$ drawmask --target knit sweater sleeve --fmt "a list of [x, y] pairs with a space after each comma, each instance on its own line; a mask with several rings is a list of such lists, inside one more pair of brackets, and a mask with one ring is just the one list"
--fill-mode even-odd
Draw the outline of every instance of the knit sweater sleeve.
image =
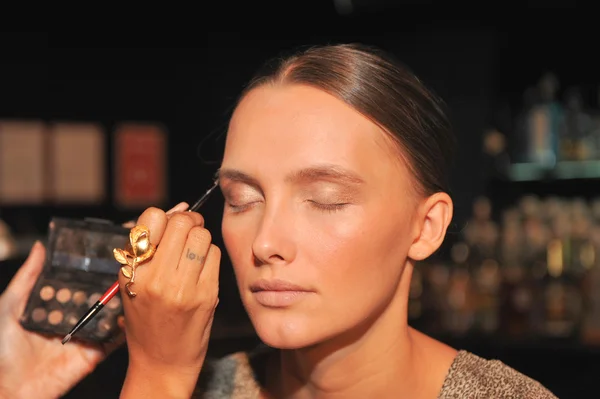
[[448, 372], [438, 399], [459, 399], [491, 398], [504, 399], [512, 398], [527, 399], [558, 399], [555, 395], [538, 382], [520, 373], [498, 360], [487, 360], [466, 351], [460, 350]]

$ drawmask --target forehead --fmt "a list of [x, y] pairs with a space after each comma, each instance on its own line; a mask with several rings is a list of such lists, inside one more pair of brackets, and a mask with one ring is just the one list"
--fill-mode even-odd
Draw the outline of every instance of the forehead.
[[323, 163], [336, 164], [353, 170], [368, 177], [398, 169], [398, 154], [391, 144], [390, 140], [377, 125], [342, 101], [321, 90], [303, 85], [262, 86], [250, 92], [240, 103], [231, 119], [226, 144], [223, 166], [233, 167], [258, 175], [266, 173], [287, 172], [314, 164]]

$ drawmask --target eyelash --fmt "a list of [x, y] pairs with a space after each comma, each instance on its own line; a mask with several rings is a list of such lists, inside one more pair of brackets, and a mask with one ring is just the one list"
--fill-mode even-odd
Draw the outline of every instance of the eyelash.
[[320, 203], [310, 200], [309, 201], [313, 206], [321, 211], [329, 212], [333, 212], [338, 211], [344, 207], [349, 204], [348, 203], [344, 203], [324, 204]]
[[241, 205], [235, 205], [228, 202], [227, 201], [227, 206], [235, 213], [240, 213], [249, 208], [253, 203]]
[[[312, 200], [308, 200], [312, 206], [320, 211], [327, 212], [335, 212], [340, 210], [350, 204], [346, 203], [323, 204]], [[241, 205], [235, 205], [227, 202], [227, 206], [232, 209], [233, 213], [238, 213], [242, 212], [254, 204], [253, 203]]]

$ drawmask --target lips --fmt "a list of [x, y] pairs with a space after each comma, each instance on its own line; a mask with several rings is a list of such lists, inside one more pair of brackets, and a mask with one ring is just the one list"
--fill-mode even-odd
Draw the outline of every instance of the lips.
[[269, 280], [265, 279], [261, 279], [253, 283], [250, 287], [251, 292], [255, 293], [263, 291], [286, 292], [309, 292], [309, 290], [296, 284], [284, 280], [278, 279], [273, 279]]
[[275, 279], [262, 279], [253, 283], [250, 287], [254, 300], [259, 304], [265, 308], [276, 309], [285, 309], [295, 307], [312, 295], [310, 291], [303, 287], [285, 280]]

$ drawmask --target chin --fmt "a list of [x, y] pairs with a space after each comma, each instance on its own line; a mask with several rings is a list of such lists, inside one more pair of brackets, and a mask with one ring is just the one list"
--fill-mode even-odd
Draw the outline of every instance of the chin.
[[283, 309], [255, 309], [248, 309], [248, 311], [251, 321], [258, 336], [264, 344], [277, 349], [299, 349], [309, 347], [319, 343], [323, 340], [323, 333], [322, 328], [327, 324], [318, 322], [318, 318], [313, 315], [305, 314], [293, 310]]

